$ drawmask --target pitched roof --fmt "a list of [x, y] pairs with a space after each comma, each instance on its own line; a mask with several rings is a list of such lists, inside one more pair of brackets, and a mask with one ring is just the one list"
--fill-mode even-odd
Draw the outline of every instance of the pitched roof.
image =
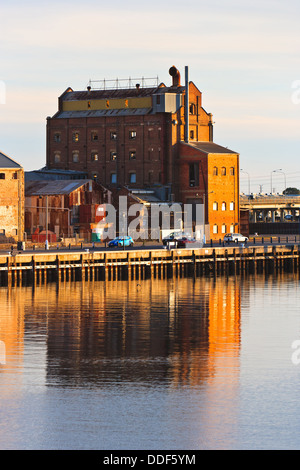
[[96, 90], [86, 91], [88, 90], [80, 91], [72, 91], [66, 92], [60, 97], [65, 101], [71, 101], [96, 99], [117, 98], [143, 97], [152, 96], [157, 89], [157, 87], [153, 88], [143, 88], [137, 89], [133, 88], [129, 89], [116, 89]]
[[5, 168], [3, 169], [10, 168], [22, 168], [22, 166], [9, 157], [7, 155], [0, 151], [0, 168]]
[[127, 98], [146, 97], [150, 97], [154, 94], [171, 93], [185, 93], [185, 86], [173, 87], [167, 87], [162, 83], [159, 87], [141, 87], [137, 89], [135, 88], [128, 88], [124, 89], [120, 88], [100, 90], [91, 90], [75, 91], [69, 88], [60, 96], [61, 100], [66, 101], [91, 100], [100, 99]]
[[25, 183], [25, 196], [62, 195], [66, 195], [71, 193], [75, 190], [88, 183], [92, 181], [87, 179], [83, 179], [79, 180], [51, 180], [29, 181]]
[[90, 110], [84, 110], [64, 111], [60, 111], [54, 115], [55, 118], [84, 118], [91, 117], [114, 116], [126, 116], [141, 115], [145, 115], [150, 114], [152, 108], [128, 108], [124, 109]]
[[227, 148], [214, 143], [215, 142], [200, 142], [194, 141], [196, 142], [190, 142], [188, 143], [182, 142], [182, 144], [188, 145], [199, 150], [200, 151], [207, 154], [238, 154], [238, 152], [236, 152]]

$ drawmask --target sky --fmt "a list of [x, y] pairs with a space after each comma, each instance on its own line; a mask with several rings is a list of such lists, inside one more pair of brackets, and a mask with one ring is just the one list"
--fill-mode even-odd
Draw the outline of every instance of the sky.
[[160, 1], [142, 2], [134, 0], [107, 2], [100, 0], [73, 1], [65, 0], [40, 1], [0, 0], [1, 30], [0, 53], [0, 150], [21, 164], [26, 171], [42, 168], [46, 161], [46, 118], [57, 112], [58, 98], [68, 86], [75, 90], [84, 90], [90, 80], [106, 80], [156, 77], [167, 85], [172, 83], [168, 70], [173, 64], [179, 69], [184, 84], [184, 67], [189, 66], [189, 78], [202, 91], [203, 108], [214, 116], [214, 142], [240, 153], [240, 191], [256, 193], [280, 192], [286, 187], [300, 187], [300, 35], [299, 30], [300, 0], [210, 0]]

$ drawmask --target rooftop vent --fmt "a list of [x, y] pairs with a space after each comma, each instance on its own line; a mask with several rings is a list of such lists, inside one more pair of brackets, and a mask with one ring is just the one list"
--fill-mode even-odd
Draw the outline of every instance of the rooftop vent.
[[180, 85], [180, 74], [178, 70], [175, 66], [171, 66], [169, 70], [169, 74], [171, 75], [173, 79], [172, 82], [172, 86], [175, 87], [179, 87]]

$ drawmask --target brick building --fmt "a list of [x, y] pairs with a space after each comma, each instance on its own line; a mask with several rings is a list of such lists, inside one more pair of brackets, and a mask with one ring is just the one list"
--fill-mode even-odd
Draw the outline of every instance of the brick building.
[[47, 118], [47, 170], [80, 171], [86, 173], [88, 178], [96, 179], [107, 187], [126, 187], [132, 189], [156, 188], [163, 200], [206, 204], [206, 224], [210, 226], [207, 234], [213, 238], [219, 238], [224, 231], [238, 230], [239, 226], [239, 170], [238, 165], [239, 157], [237, 153], [213, 143], [213, 116], [203, 108], [201, 91], [188, 78], [188, 68], [185, 69], [185, 85], [181, 84], [180, 72], [173, 66], [168, 70], [173, 80], [170, 86], [160, 83], [153, 87], [145, 87], [137, 84], [133, 87], [121, 88], [117, 86], [111, 89], [95, 89], [89, 86], [83, 91], [74, 91], [70, 87], [59, 97], [57, 114]]
[[205, 216], [207, 225], [209, 225], [209, 233], [206, 235], [214, 239], [220, 239], [228, 232], [234, 232], [239, 231], [239, 155], [235, 152], [211, 142], [190, 142], [181, 144], [179, 163], [179, 171], [180, 198], [183, 203], [198, 204], [203, 203], [205, 208]]
[[77, 180], [63, 180], [30, 180], [26, 182], [25, 195], [25, 230], [29, 236], [43, 232], [48, 228], [49, 232], [53, 232], [57, 239], [61, 237], [64, 238], [73, 237], [76, 233], [81, 238], [90, 239], [93, 226], [97, 221], [97, 210], [98, 206], [111, 202], [111, 192], [105, 188], [94, 180], [85, 179]]
[[24, 171], [22, 166], [0, 151], [0, 241], [12, 241], [11, 239], [18, 241], [23, 241], [24, 229]]

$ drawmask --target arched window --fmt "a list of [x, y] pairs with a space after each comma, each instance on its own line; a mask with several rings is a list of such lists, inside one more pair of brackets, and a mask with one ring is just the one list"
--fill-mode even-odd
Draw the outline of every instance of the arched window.
[[235, 169], [236, 168], [232, 167], [230, 169], [230, 175], [234, 175], [235, 173]]
[[226, 169], [227, 168], [223, 167], [221, 169], [221, 174], [222, 176], [226, 175]]
[[213, 175], [218, 175], [218, 168], [215, 166], [213, 169]]
[[226, 211], [226, 202], [223, 201], [222, 204], [222, 211]]

